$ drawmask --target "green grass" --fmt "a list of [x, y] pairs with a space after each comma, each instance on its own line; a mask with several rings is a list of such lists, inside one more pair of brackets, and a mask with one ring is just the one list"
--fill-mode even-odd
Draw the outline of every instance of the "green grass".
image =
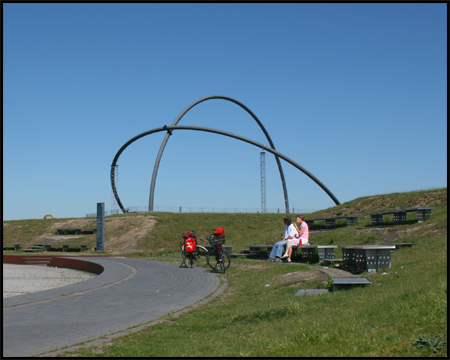
[[362, 357], [397, 356], [402, 357], [447, 356], [447, 348], [434, 353], [429, 347], [419, 348], [412, 345], [420, 335], [447, 339], [447, 284], [446, 233], [433, 238], [430, 246], [420, 245], [394, 252], [391, 269], [386, 270], [386, 275], [377, 274], [365, 275], [375, 282], [372, 286], [316, 296], [293, 296], [298, 289], [316, 287], [326, 285], [306, 282], [280, 283], [280, 276], [288, 272], [311, 270], [304, 264], [285, 264], [267, 263], [260, 260], [235, 260], [226, 275], [229, 284], [225, 293], [198, 309], [179, 317], [117, 339], [106, 345], [77, 351], [69, 354], [79, 356], [127, 357], [140, 356], [150, 357], [161, 356], [175, 357], [188, 356], [200, 357], [239, 356], [340, 357]]
[[[231, 266], [225, 275], [228, 285], [224, 293], [209, 302], [178, 317], [167, 316], [160, 319], [160, 323], [97, 345], [62, 354], [61, 356], [95, 357], [239, 357], [419, 357], [447, 357], [447, 189], [431, 190], [364, 197], [308, 216], [315, 217], [342, 214], [357, 214], [419, 206], [436, 206], [431, 218], [424, 222], [383, 228], [375, 230], [370, 227], [370, 217], [361, 218], [357, 226], [347, 227], [312, 234], [309, 241], [313, 244], [376, 244], [400, 242], [413, 242], [415, 246], [392, 251], [392, 267], [369, 274], [361, 274], [373, 281], [371, 286], [313, 296], [293, 296], [301, 288], [326, 288], [330, 283], [325, 279], [284, 281], [286, 274], [300, 274], [313, 271], [308, 264], [297, 263], [289, 264], [269, 263], [259, 259], [233, 258]], [[217, 227], [225, 227], [228, 245], [235, 245], [235, 252], [251, 244], [262, 244], [270, 241], [283, 230], [282, 214], [179, 214], [162, 213], [153, 215], [157, 221], [155, 228], [139, 240], [139, 251], [132, 257], [179, 263], [178, 246], [181, 239], [181, 234], [194, 228], [202, 240]]]

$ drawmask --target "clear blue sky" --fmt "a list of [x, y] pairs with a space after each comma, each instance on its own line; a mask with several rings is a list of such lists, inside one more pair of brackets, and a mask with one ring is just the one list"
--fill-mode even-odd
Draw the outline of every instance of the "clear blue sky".
[[[40, 218], [49, 213], [58, 218], [79, 217], [96, 212], [96, 203], [104, 202], [107, 211], [111, 208], [110, 167], [115, 154], [124, 143], [139, 133], [171, 123], [185, 107], [197, 99], [210, 95], [224, 95], [240, 101], [253, 111], [265, 126], [278, 150], [300, 164], [325, 184], [342, 203], [363, 196], [434, 188], [447, 186], [447, 3], [353, 4], [113, 4], [64, 3], [58, 4], [8, 3], [3, 5], [3, 220]], [[165, 150], [156, 182], [155, 206], [181, 206], [247, 208], [260, 208], [260, 148], [219, 135], [180, 130], [174, 132]], [[119, 159], [119, 194], [125, 207], [147, 206], [153, 165], [164, 134], [158, 133], [139, 140], [126, 149]], [[267, 144], [265, 137], [253, 119], [241, 108], [225, 100], [210, 100], [195, 107], [182, 120], [182, 124], [210, 127], [233, 132]], [[291, 206], [297, 209], [323, 209], [335, 204], [321, 188], [303, 173], [282, 160]], [[267, 208], [285, 208], [282, 188], [274, 157], [266, 152], [266, 174]]]

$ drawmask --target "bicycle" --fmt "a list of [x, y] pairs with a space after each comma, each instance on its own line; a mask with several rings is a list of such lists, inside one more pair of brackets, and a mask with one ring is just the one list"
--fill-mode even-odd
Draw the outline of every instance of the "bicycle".
[[210, 244], [213, 248], [212, 252], [216, 261], [214, 265], [211, 261], [212, 256], [207, 253], [207, 260], [208, 264], [214, 272], [221, 272], [224, 274], [229, 267], [231, 262], [230, 258], [227, 252], [223, 250], [222, 246], [225, 242], [224, 228], [218, 228], [208, 239]]
[[208, 250], [204, 247], [200, 245], [197, 245], [197, 241], [194, 229], [190, 232], [186, 233], [182, 235], [183, 239], [181, 246], [182, 264], [180, 265], [180, 269], [183, 265], [191, 268], [195, 266], [202, 267], [206, 267], [209, 263], [209, 259]]

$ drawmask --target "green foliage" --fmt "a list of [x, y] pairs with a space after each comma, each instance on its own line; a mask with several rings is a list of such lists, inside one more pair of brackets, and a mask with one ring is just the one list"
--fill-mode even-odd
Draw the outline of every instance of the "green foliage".
[[416, 347], [420, 349], [425, 348], [430, 350], [436, 353], [447, 347], [447, 341], [446, 339], [442, 339], [433, 335], [431, 337], [427, 337], [423, 335], [419, 335], [419, 337], [413, 342], [412, 346]]
[[326, 285], [326, 289], [328, 289], [330, 291], [332, 288], [333, 280], [331, 277], [327, 279]]

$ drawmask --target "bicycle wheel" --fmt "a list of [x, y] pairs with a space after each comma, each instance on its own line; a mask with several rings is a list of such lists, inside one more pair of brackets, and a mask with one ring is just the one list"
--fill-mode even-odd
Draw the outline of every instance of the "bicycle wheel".
[[231, 261], [229, 254], [227, 252], [223, 251], [223, 262], [226, 270], [227, 269], [230, 267]]
[[223, 255], [219, 258], [218, 267], [218, 271], [219, 271], [224, 274], [225, 274], [226, 269], [225, 264], [225, 256]]
[[201, 246], [198, 245], [194, 253], [194, 262], [196, 266], [201, 267], [206, 267], [209, 263], [209, 258], [210, 256], [207, 249], [205, 247]]
[[221, 251], [217, 249], [215, 249], [214, 256], [210, 256], [210, 258], [213, 262], [215, 259], [215, 263], [209, 263], [210, 266], [213, 271], [218, 272], [225, 273], [226, 269], [229, 268], [230, 264], [230, 258], [228, 254], [224, 251]]
[[217, 249], [213, 247], [213, 248], [209, 253], [208, 260], [207, 262], [212, 271], [217, 271], [218, 265], [218, 258]]

